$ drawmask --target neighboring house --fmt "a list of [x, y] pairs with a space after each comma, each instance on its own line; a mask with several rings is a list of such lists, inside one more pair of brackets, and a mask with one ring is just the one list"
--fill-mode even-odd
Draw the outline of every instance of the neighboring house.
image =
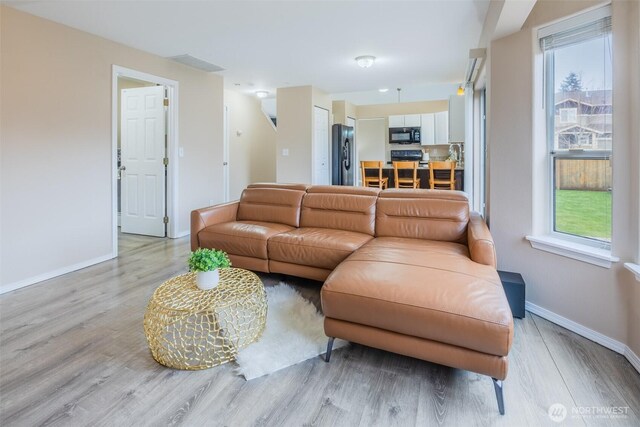
[[611, 150], [612, 144], [612, 90], [585, 91], [561, 92], [555, 93], [555, 148], [560, 149], [586, 149]]

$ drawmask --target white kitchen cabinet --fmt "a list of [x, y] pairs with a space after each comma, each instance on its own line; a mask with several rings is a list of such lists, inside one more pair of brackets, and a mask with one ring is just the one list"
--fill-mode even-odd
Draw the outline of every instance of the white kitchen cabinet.
[[465, 141], [465, 97], [455, 95], [450, 97], [449, 104], [449, 142], [458, 143]]
[[448, 111], [444, 111], [435, 113], [435, 144], [449, 144], [449, 138], [448, 131], [449, 133], [448, 116]]
[[394, 115], [388, 117], [388, 124], [389, 128], [400, 127], [405, 127], [405, 116], [403, 115]]
[[411, 115], [393, 115], [388, 117], [388, 124], [389, 128], [400, 127], [421, 127], [421, 114], [413, 114]]
[[407, 127], [420, 127], [421, 125], [421, 115], [419, 114], [413, 114], [411, 115], [405, 115], [404, 118], [404, 126]]
[[435, 116], [433, 113], [421, 114], [421, 145], [431, 145], [435, 144]]

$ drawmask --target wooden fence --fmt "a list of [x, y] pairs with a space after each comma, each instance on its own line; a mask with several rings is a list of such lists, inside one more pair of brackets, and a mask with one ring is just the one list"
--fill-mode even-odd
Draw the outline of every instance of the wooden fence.
[[609, 160], [578, 159], [556, 159], [555, 178], [556, 188], [566, 190], [579, 190], [606, 191], [612, 188], [612, 174], [611, 165]]

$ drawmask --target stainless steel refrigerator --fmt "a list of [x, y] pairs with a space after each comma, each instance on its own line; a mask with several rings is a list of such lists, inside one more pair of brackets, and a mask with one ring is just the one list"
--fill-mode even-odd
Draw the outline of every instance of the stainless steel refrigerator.
[[354, 132], [353, 127], [338, 124], [334, 124], [332, 128], [332, 185], [346, 185], [350, 186], [354, 185], [355, 177], [355, 148], [353, 138]]

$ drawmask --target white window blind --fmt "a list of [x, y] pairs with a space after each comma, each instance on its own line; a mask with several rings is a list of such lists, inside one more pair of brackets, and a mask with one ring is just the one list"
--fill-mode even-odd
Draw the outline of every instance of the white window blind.
[[573, 18], [542, 28], [538, 32], [538, 36], [541, 48], [544, 51], [555, 49], [584, 41], [605, 35], [611, 32], [611, 6], [606, 6], [577, 16]]

